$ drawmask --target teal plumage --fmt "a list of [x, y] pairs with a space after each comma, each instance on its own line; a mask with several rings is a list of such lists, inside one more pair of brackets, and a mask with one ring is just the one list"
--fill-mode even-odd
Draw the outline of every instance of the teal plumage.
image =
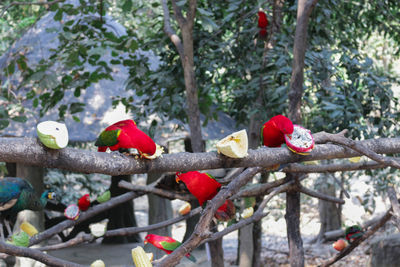
[[21, 211], [27, 209], [31, 210], [36, 211], [42, 210], [45, 206], [48, 199], [53, 197], [53, 194], [47, 190], [42, 194], [40, 198], [37, 195], [32, 185], [27, 181], [23, 179], [16, 177], [6, 177], [0, 180], [0, 208], [1, 216], [6, 219], [12, 219]]

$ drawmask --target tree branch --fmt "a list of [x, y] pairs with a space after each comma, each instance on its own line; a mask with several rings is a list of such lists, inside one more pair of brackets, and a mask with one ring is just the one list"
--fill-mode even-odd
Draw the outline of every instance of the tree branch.
[[29, 246], [39, 243], [66, 229], [82, 222], [100, 213], [118, 205], [143, 195], [146, 193], [127, 192], [127, 193], [121, 195], [113, 198], [106, 202], [101, 204], [97, 205], [85, 212], [82, 212], [77, 220], [70, 220], [66, 219], [66, 220], [38, 234], [32, 237], [30, 240]]
[[297, 163], [293, 163], [289, 164], [281, 170], [282, 172], [301, 173], [324, 173], [329, 172], [350, 171], [354, 171], [370, 169], [374, 169], [383, 168], [387, 165], [373, 161], [364, 161], [366, 162], [350, 163], [329, 164], [307, 165]]
[[182, 58], [184, 55], [183, 45], [181, 40], [174, 30], [172, 29], [170, 21], [170, 15], [167, 3], [167, 0], [161, 0], [162, 8], [163, 8], [164, 20], [164, 31], [170, 39], [175, 46], [177, 50], [180, 57]]
[[[298, 155], [293, 153], [286, 148], [270, 148], [264, 147], [254, 150], [248, 150], [248, 156], [242, 159], [237, 159], [229, 158], [216, 152], [192, 153], [183, 153], [165, 154], [161, 157], [154, 160], [137, 159], [116, 153], [104, 153], [72, 148], [66, 148], [59, 150], [49, 149], [45, 147], [35, 138], [5, 138], [0, 138], [0, 161], [21, 163], [50, 168], [56, 168], [68, 170], [73, 172], [88, 173], [101, 173], [111, 175], [118, 175], [144, 173], [155, 171], [162, 172], [177, 171], [184, 172], [194, 170], [200, 170], [221, 168], [250, 167], [260, 166], [265, 168], [277, 164], [315, 160], [355, 157], [361, 155], [351, 149], [332, 144], [326, 144], [316, 145], [310, 155], [304, 156]], [[400, 153], [400, 138], [382, 138], [380, 139], [372, 139], [356, 142], [362, 144], [377, 153]]]
[[83, 267], [84, 265], [77, 264], [72, 262], [66, 261], [55, 257], [42, 252], [36, 249], [27, 248], [23, 247], [19, 247], [5, 243], [5, 242], [0, 241], [0, 252], [3, 252], [10, 255], [25, 257], [31, 258], [38, 261], [43, 263], [49, 266], [62, 267]]
[[385, 157], [376, 153], [368, 147], [364, 146], [361, 142], [350, 139], [343, 136], [335, 135], [327, 133], [324, 133], [327, 137], [328, 140], [337, 144], [345, 146], [350, 148], [356, 151], [361, 154], [366, 156], [379, 163], [399, 169], [400, 169], [400, 163], [397, 159], [390, 157]]
[[[130, 227], [111, 230], [106, 231], [103, 237], [128, 236], [143, 232], [147, 232], [153, 230], [159, 229], [176, 223], [189, 218], [201, 212], [203, 208], [198, 207], [187, 214], [161, 222], [146, 226], [142, 227]], [[37, 248], [44, 251], [55, 250], [72, 246], [77, 245], [84, 242], [91, 242], [98, 238], [90, 234], [84, 234], [70, 240], [66, 242], [48, 246], [42, 247]]]
[[131, 183], [123, 180], [119, 182], [118, 186], [125, 189], [133, 191], [137, 191], [147, 193], [151, 193], [165, 198], [172, 199], [179, 199], [185, 201], [189, 201], [197, 199], [191, 194], [189, 194], [174, 192], [157, 188], [153, 186], [148, 186], [134, 185]]
[[299, 192], [309, 195], [309, 196], [317, 198], [323, 200], [340, 204], [345, 204], [345, 201], [342, 199], [327, 195], [321, 193], [316, 191], [311, 190], [301, 185], [297, 188]]

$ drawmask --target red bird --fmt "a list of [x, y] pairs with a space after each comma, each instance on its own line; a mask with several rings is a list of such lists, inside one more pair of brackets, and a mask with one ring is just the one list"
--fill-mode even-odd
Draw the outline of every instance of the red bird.
[[267, 17], [266, 13], [262, 11], [258, 11], [258, 27], [260, 28], [259, 32], [259, 36], [262, 38], [265, 38], [267, 35], [267, 28], [269, 23]]
[[[176, 173], [176, 182], [182, 181], [186, 186], [190, 193], [196, 197], [201, 207], [208, 200], [210, 200], [217, 194], [221, 187], [221, 184], [214, 179], [211, 175], [205, 173], [201, 173], [197, 171], [192, 171], [185, 173]], [[230, 219], [234, 216], [235, 212], [235, 208], [233, 202], [230, 200], [226, 200], [224, 204], [218, 208], [216, 212], [215, 217], [220, 220], [226, 221]]]
[[90, 206], [90, 199], [89, 194], [86, 194], [82, 196], [78, 201], [78, 206], [81, 211], [87, 211]]
[[[144, 242], [145, 244], [150, 243], [156, 247], [164, 251], [168, 254], [170, 254], [177, 248], [182, 244], [178, 241], [170, 237], [166, 236], [161, 236], [153, 234], [148, 234], [145, 238]], [[194, 262], [196, 262], [196, 258], [188, 253], [188, 254], [185, 255], [188, 259]]]
[[95, 144], [98, 148], [98, 152], [105, 152], [109, 147], [112, 152], [121, 148], [127, 148], [125, 149], [133, 148], [137, 149], [140, 154], [146, 156], [150, 156], [154, 154], [156, 150], [156, 145], [152, 139], [142, 131], [136, 127], [136, 123], [132, 120], [123, 120], [111, 125], [102, 131]]
[[263, 125], [262, 130], [263, 142], [265, 146], [272, 147], [279, 147], [286, 142], [285, 141], [284, 134], [292, 134], [294, 129], [292, 121], [288, 118], [282, 115], [278, 115], [273, 117]]

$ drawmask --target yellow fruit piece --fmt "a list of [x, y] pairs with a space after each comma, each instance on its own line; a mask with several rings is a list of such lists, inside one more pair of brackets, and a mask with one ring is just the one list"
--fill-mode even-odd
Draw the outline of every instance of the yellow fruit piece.
[[349, 158], [348, 160], [353, 163], [356, 163], [360, 161], [361, 159], [361, 157], [351, 157], [353, 158]]
[[23, 222], [20, 226], [20, 229], [26, 233], [31, 237], [37, 234], [38, 234], [38, 230], [31, 224], [27, 222]]
[[249, 208], [244, 209], [241, 215], [243, 219], [244, 218], [245, 219], [250, 217], [254, 214], [254, 210], [253, 207], [249, 207]]
[[248, 139], [246, 129], [233, 133], [217, 142], [216, 146], [218, 153], [222, 153], [226, 156], [233, 158], [242, 158], [247, 156], [249, 154], [247, 153], [248, 147]]
[[150, 262], [153, 261], [154, 257], [153, 253], [146, 253], [147, 257], [149, 258]]
[[133, 261], [136, 267], [152, 267], [152, 265], [149, 258], [143, 248], [139, 246], [137, 246], [137, 247], [131, 250], [132, 256]]
[[90, 224], [89, 227], [92, 235], [96, 237], [100, 237], [104, 235], [107, 229], [107, 222], [103, 223], [98, 223]]
[[181, 206], [178, 211], [180, 213], [178, 214], [185, 215], [191, 211], [191, 204], [187, 202]]
[[157, 143], [156, 146], [156, 150], [154, 154], [152, 155], [151, 156], [145, 153], [142, 154], [143, 157], [147, 159], [154, 159], [161, 156], [164, 151], [164, 148], [160, 146]]
[[105, 267], [105, 263], [101, 260], [97, 260], [93, 262], [92, 263], [90, 266], [91, 267]]

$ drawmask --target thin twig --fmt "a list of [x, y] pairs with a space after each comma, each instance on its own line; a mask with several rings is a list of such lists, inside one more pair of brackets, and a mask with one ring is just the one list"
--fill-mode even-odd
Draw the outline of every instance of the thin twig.
[[299, 186], [298, 187], [298, 191], [308, 195], [322, 200], [336, 203], [341, 204], [345, 204], [345, 201], [342, 199], [334, 197], [329, 195], [323, 194], [319, 192], [311, 190], [301, 185]]
[[166, 0], [161, 0], [162, 8], [163, 8], [164, 20], [164, 31], [171, 40], [172, 42], [175, 46], [179, 54], [180, 58], [184, 58], [184, 53], [183, 46], [182, 42], [180, 38], [172, 28], [171, 26], [170, 19], [170, 15], [168, 7], [167, 2]]
[[151, 186], [135, 185], [129, 182], [121, 180], [118, 185], [119, 187], [133, 191], [141, 192], [150, 193], [166, 198], [171, 199], [179, 199], [184, 201], [188, 201], [195, 200], [194, 196], [190, 194], [180, 193], [170, 191], [158, 188]]
[[[189, 218], [201, 212], [203, 208], [198, 207], [187, 214], [170, 219], [157, 223], [150, 225], [142, 227], [129, 227], [111, 230], [106, 231], [102, 237], [128, 236], [143, 232], [147, 232], [153, 230], [159, 229], [176, 223]], [[70, 240], [66, 242], [48, 246], [37, 248], [40, 250], [46, 251], [59, 249], [74, 246], [84, 242], [91, 242], [100, 237], [96, 237], [91, 234], [83, 234]]]
[[42, 252], [36, 249], [21, 247], [16, 246], [0, 241], [0, 252], [3, 252], [10, 255], [25, 257], [31, 258], [38, 261], [43, 263], [49, 266], [62, 267], [81, 267], [85, 266], [57, 258], [55, 257]]

